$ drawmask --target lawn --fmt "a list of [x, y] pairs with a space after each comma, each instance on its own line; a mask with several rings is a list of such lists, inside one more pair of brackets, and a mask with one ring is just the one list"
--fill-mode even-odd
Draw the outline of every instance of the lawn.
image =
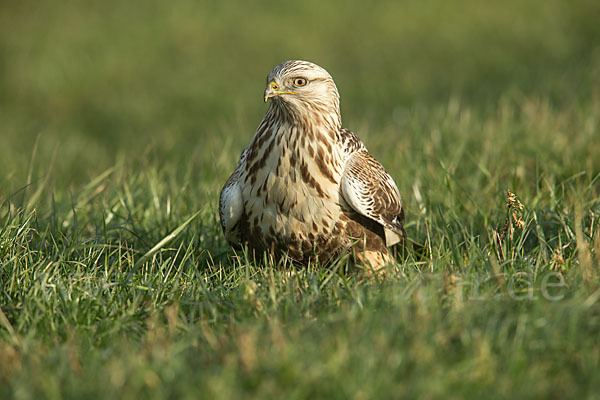
[[[0, 398], [383, 398], [598, 398], [600, 391], [600, 4], [596, 0], [422, 1], [310, 1], [294, 4], [281, 2], [153, 1], [59, 2], [6, 0], [0, 6], [0, 368]], [[262, 99], [267, 73], [281, 61], [297, 58], [316, 62], [332, 73], [341, 94], [343, 125], [357, 133], [395, 179], [405, 202], [408, 236], [427, 247], [424, 255], [407, 250], [381, 279], [368, 279], [339, 265], [296, 269], [233, 251], [224, 240], [217, 218], [218, 194], [267, 108]]]

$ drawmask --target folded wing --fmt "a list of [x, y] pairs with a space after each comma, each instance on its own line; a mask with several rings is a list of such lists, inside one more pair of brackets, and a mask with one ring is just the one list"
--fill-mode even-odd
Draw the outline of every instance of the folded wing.
[[241, 239], [239, 222], [244, 212], [244, 204], [242, 194], [242, 183], [240, 179], [244, 165], [248, 149], [246, 148], [242, 153], [237, 168], [229, 178], [225, 184], [220, 194], [219, 205], [219, 214], [221, 226], [226, 239], [231, 246], [238, 247], [241, 243]]
[[406, 236], [403, 228], [404, 218], [404, 212], [400, 194], [394, 181], [379, 162], [374, 159], [364, 148], [353, 153], [348, 160], [342, 178], [342, 195], [351, 208], [359, 214], [374, 220], [383, 226], [385, 233], [386, 245], [391, 246], [397, 243]]

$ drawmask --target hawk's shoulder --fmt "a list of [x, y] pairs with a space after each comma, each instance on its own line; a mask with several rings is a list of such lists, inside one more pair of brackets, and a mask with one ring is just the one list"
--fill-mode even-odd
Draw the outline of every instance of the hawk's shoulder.
[[345, 154], [350, 155], [355, 152], [361, 150], [366, 150], [366, 148], [358, 136], [348, 129], [342, 128], [340, 131], [340, 144]]

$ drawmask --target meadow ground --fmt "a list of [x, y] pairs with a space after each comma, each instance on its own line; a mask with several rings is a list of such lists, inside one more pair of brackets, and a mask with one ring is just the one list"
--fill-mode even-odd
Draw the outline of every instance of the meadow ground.
[[[323, 2], [310, 0], [294, 6], [277, 2], [149, 1], [61, 2], [8, 0], [0, 5], [0, 344], [0, 398], [8, 398], [310, 398], [598, 398], [600, 394], [600, 246], [600, 7], [596, 0], [442, 1]], [[279, 62], [293, 57], [316, 62], [330, 70], [341, 92], [344, 126], [356, 132], [396, 180], [406, 203], [408, 235], [429, 247], [425, 259], [407, 251], [382, 281], [368, 281], [339, 267], [295, 269], [235, 256], [221, 235], [216, 212], [218, 193], [265, 111], [262, 96], [267, 73]]]

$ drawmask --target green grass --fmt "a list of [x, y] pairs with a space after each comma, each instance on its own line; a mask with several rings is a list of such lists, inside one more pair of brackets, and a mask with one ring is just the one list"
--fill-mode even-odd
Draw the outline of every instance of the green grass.
[[[600, 8], [596, 1], [510, 1], [499, 4], [472, 0], [359, 3], [310, 1], [294, 6], [279, 2], [239, 3], [182, 0], [175, 2], [3, 2], [0, 8], [0, 281], [0, 398], [313, 398], [597, 398], [600, 388], [600, 95]], [[295, 269], [234, 254], [221, 235], [216, 212], [218, 193], [266, 109], [261, 98], [266, 75], [275, 64], [294, 57], [318, 62], [332, 72], [341, 93], [344, 125], [357, 133], [395, 179], [406, 203], [408, 234], [431, 250], [423, 260], [409, 251], [381, 281], [365, 280], [339, 266]], [[524, 208], [507, 207], [507, 190], [514, 192]]]

